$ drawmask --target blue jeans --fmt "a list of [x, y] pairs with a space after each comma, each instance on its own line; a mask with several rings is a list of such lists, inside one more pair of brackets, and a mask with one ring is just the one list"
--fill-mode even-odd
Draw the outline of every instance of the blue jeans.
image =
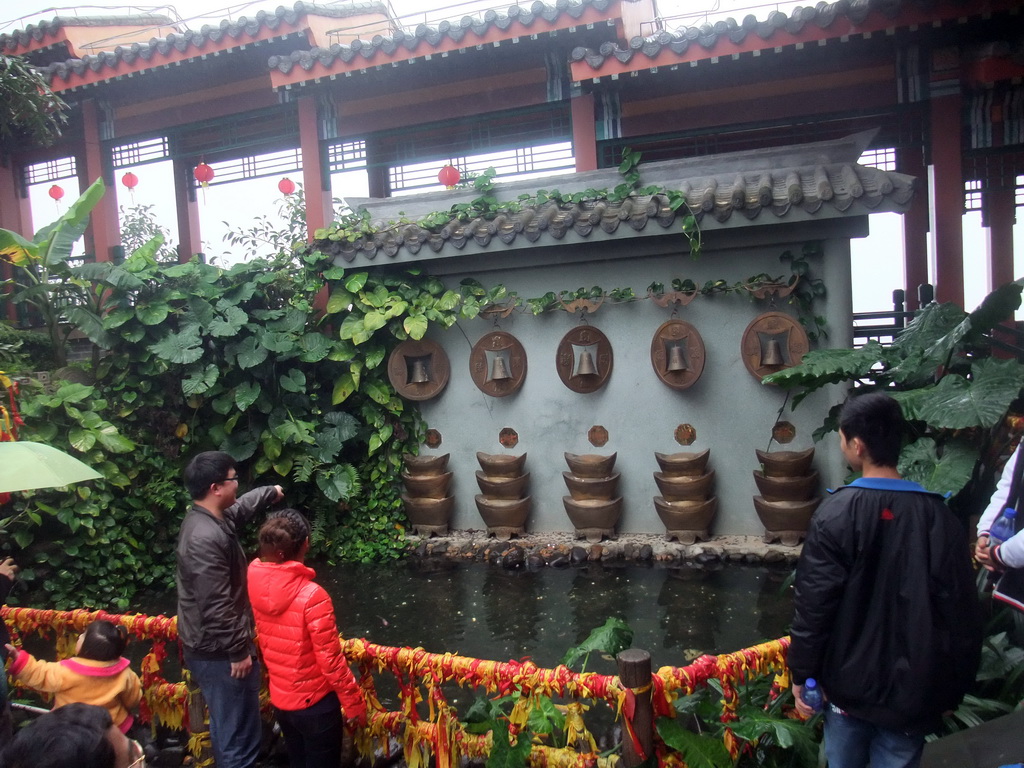
[[254, 768], [258, 756], [262, 734], [259, 704], [259, 695], [261, 680], [259, 662], [254, 658], [251, 671], [245, 678], [239, 679], [230, 676], [231, 663], [226, 660], [202, 660], [193, 658], [185, 651], [185, 663], [193, 680], [200, 688], [206, 701], [209, 714], [211, 739], [217, 768]]
[[282, 710], [275, 708], [275, 713], [286, 743], [290, 768], [338, 768], [341, 756], [343, 727], [343, 720], [341, 706], [336, 693], [332, 691], [318, 702], [302, 710]]
[[925, 741], [924, 736], [911, 735], [882, 728], [866, 721], [843, 713], [832, 705], [825, 705], [825, 747], [829, 768], [865, 768], [870, 763], [871, 768], [918, 768]]

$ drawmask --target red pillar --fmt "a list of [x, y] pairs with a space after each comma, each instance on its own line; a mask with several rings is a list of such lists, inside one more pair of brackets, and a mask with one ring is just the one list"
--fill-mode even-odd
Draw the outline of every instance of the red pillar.
[[923, 156], [923, 148], [917, 147], [898, 152], [897, 163], [898, 171], [916, 177], [917, 181], [914, 197], [910, 209], [902, 216], [906, 306], [909, 312], [918, 309], [917, 289], [919, 285], [929, 282], [928, 267], [929, 200], [928, 189], [928, 175]]
[[935, 283], [936, 301], [951, 302], [963, 307], [964, 299], [963, 241], [962, 221], [964, 200], [964, 184], [962, 162], [962, 100], [957, 81], [955, 92], [931, 97], [931, 158], [930, 177], [931, 227], [935, 260]]
[[1015, 200], [1015, 189], [987, 189], [983, 194], [982, 222], [986, 230], [990, 280], [989, 289], [990, 291], [1015, 279], [1013, 229], [1015, 222], [1016, 207]]
[[594, 170], [598, 169], [597, 147], [595, 117], [595, 99], [593, 94], [582, 94], [571, 99], [571, 115], [573, 135], [573, 148], [577, 172]]
[[[32, 238], [31, 211], [28, 199], [23, 194], [23, 187], [20, 176], [21, 169], [7, 157], [5, 163], [0, 163], [0, 227], [13, 231], [29, 239]], [[13, 278], [14, 268], [5, 262], [0, 262], [0, 282]], [[17, 314], [14, 304], [6, 303], [6, 314], [8, 321], [14, 324], [17, 320]]]
[[91, 214], [89, 227], [85, 234], [85, 251], [93, 253], [96, 261], [110, 261], [113, 255], [113, 246], [120, 244], [120, 237], [116, 195], [111, 188], [112, 176], [104, 173], [105, 167], [100, 138], [100, 115], [94, 100], [89, 99], [82, 102], [82, 110], [84, 145], [79, 180], [80, 191], [83, 192], [99, 178], [105, 178], [109, 188]]
[[306, 212], [307, 238], [312, 241], [315, 231], [326, 226], [333, 218], [332, 197], [330, 188], [329, 177], [326, 173], [321, 155], [316, 98], [312, 96], [301, 96], [298, 100], [299, 133]]
[[194, 254], [202, 252], [201, 232], [198, 207], [193, 179], [194, 163], [175, 156], [172, 160], [174, 183], [174, 192], [177, 222], [178, 248], [179, 262], [184, 263], [189, 261]]

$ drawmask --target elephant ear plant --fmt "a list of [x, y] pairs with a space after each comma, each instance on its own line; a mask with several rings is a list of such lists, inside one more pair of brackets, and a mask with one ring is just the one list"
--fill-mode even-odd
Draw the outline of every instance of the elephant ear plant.
[[[1022, 279], [993, 290], [971, 314], [950, 303], [933, 303], [922, 309], [888, 347], [873, 341], [858, 349], [831, 349], [808, 352], [800, 365], [766, 376], [764, 382], [797, 391], [792, 404], [793, 409], [810, 393], [832, 384], [847, 384], [861, 391], [885, 390], [899, 402], [912, 428], [912, 436], [902, 449], [899, 465], [900, 474], [935, 492], [952, 494], [950, 506], [963, 520], [980, 512], [993, 490], [996, 462], [1009, 443], [1004, 417], [1024, 388], [1024, 365], [1015, 359], [996, 359], [989, 333], [998, 323], [1011, 318], [1021, 304]], [[838, 404], [814, 435], [816, 440], [838, 427]]]

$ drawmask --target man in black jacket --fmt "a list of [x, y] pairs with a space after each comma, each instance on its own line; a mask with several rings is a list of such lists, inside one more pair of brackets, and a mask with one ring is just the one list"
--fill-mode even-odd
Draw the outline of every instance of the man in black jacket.
[[815, 512], [797, 569], [795, 607], [788, 658], [798, 710], [808, 717], [813, 711], [802, 699], [805, 679], [816, 677], [827, 700], [825, 712], [825, 742], [829, 768], [899, 768], [918, 766], [926, 735], [940, 726], [942, 713], [956, 708], [973, 680], [979, 663], [981, 630], [978, 602], [965, 532], [939, 496], [899, 477], [896, 467], [905, 425], [898, 403], [881, 392], [848, 399], [840, 417], [841, 450], [852, 468], [863, 476], [832, 494]]
[[255, 658], [254, 623], [247, 593], [247, 560], [238, 539], [238, 529], [284, 496], [281, 486], [265, 486], [235, 498], [239, 481], [235, 459], [223, 452], [203, 452], [194, 457], [184, 472], [185, 485], [194, 502], [182, 523], [177, 548], [178, 630], [186, 667], [204, 695], [209, 712], [211, 737], [217, 768], [250, 768], [255, 765], [261, 738], [259, 710], [260, 670]]

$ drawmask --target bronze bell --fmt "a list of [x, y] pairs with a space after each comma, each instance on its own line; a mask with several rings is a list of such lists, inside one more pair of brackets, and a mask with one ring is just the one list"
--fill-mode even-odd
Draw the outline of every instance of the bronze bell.
[[669, 348], [666, 370], [670, 372], [688, 371], [688, 368], [682, 346], [678, 344], [672, 344]]
[[431, 381], [424, 358], [414, 358], [412, 362], [408, 383], [415, 384], [427, 383]]
[[508, 369], [505, 359], [502, 355], [496, 355], [492, 365], [490, 378], [492, 381], [507, 380], [513, 378]]
[[770, 339], [767, 344], [767, 348], [762, 356], [761, 363], [762, 367], [777, 367], [785, 365], [785, 361], [783, 357], [780, 342], [776, 339]]
[[592, 355], [588, 349], [584, 349], [580, 355], [578, 368], [576, 376], [595, 376], [599, 374]]

